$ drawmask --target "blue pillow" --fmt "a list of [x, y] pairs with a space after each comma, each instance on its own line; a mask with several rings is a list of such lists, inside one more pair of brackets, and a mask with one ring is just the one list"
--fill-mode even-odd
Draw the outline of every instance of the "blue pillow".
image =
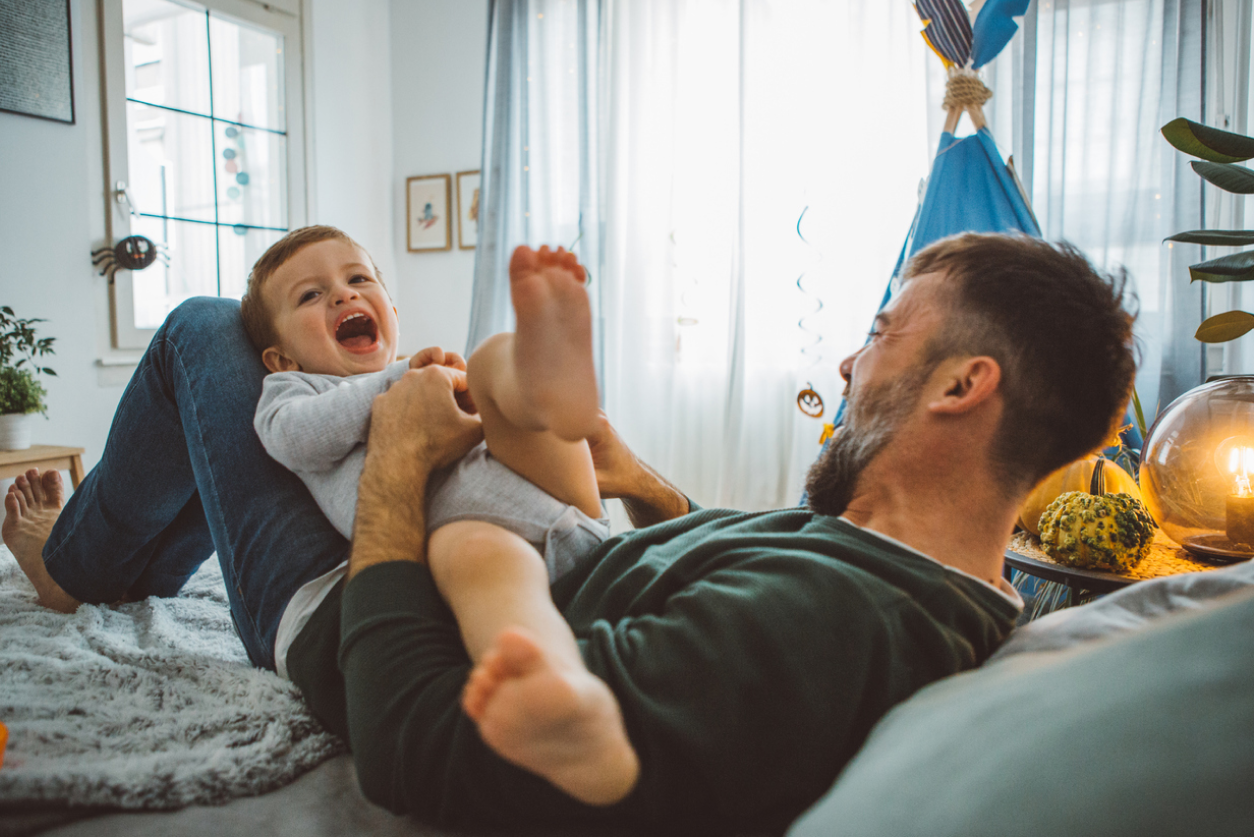
[[886, 716], [829, 792], [793, 825], [788, 837], [826, 835], [892, 837], [1039, 837], [1045, 835], [1128, 837], [1147, 835], [1249, 835], [1254, 833], [1254, 590], [1247, 589], [1225, 595], [1201, 610], [1164, 617], [1143, 630], [1065, 650], [1023, 653], [929, 686]]

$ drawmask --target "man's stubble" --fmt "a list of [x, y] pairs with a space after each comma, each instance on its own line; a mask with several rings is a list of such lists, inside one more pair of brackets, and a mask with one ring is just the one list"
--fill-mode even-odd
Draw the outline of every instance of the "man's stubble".
[[909, 371], [894, 380], [847, 393], [845, 422], [824, 453], [812, 466], [807, 476], [806, 487], [809, 508], [820, 514], [837, 516], [843, 513], [857, 492], [859, 479], [866, 468], [893, 439], [918, 402], [924, 385], [937, 365], [933, 363], [924, 368]]

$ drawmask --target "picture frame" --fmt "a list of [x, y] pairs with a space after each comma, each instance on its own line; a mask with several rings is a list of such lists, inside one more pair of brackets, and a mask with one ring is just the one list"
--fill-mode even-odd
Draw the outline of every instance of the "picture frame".
[[472, 250], [476, 248], [478, 239], [481, 185], [480, 170], [471, 170], [456, 173], [458, 213], [458, 248], [464, 250]]
[[7, 0], [0, 9], [0, 76], [6, 83], [0, 87], [0, 111], [75, 125], [73, 78], [73, 46], [69, 0]]
[[406, 185], [407, 250], [413, 252], [447, 251], [452, 249], [452, 230], [451, 207], [452, 176], [447, 174], [407, 177]]

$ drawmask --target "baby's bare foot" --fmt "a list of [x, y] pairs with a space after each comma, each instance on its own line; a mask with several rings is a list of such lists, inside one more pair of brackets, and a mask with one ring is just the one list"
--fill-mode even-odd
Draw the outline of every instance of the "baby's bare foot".
[[515, 250], [510, 263], [511, 294], [516, 316], [514, 362], [522, 391], [533, 404], [545, 425], [559, 437], [573, 441], [585, 438], [596, 429], [598, 412], [597, 388], [592, 349], [591, 311], [584, 285], [586, 275], [575, 256], [561, 248], [553, 252], [542, 246], [538, 252], [521, 245]]
[[35, 587], [40, 605], [69, 614], [81, 603], [64, 592], [48, 573], [44, 565], [42, 550], [61, 511], [64, 501], [64, 490], [59, 472], [54, 470], [41, 474], [34, 468], [15, 479], [5, 498], [5, 518], [0, 528], [4, 543], [15, 556], [20, 567]]
[[463, 708], [478, 725], [483, 740], [503, 758], [537, 774], [580, 801], [594, 805], [610, 805], [623, 799], [633, 789], [639, 774], [639, 761], [626, 735], [618, 702], [605, 683], [585, 669], [560, 668], [528, 634], [514, 628], [504, 631], [471, 674], [463, 698]]

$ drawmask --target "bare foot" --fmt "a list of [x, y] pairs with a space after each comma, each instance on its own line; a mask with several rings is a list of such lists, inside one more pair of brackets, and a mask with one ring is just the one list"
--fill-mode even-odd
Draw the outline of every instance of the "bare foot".
[[64, 490], [59, 472], [54, 470], [41, 474], [34, 468], [19, 476], [9, 488], [4, 502], [6, 514], [0, 529], [4, 542], [15, 556], [20, 567], [35, 587], [39, 604], [66, 613], [73, 613], [81, 603], [70, 596], [51, 578], [44, 565], [42, 550], [61, 511], [64, 501]]
[[586, 274], [575, 256], [561, 248], [551, 252], [546, 245], [537, 252], [524, 245], [515, 249], [510, 264], [511, 295], [516, 317], [514, 364], [523, 391], [530, 398], [546, 427], [561, 438], [573, 441], [585, 438], [596, 429], [598, 412], [597, 388], [592, 349], [591, 311], [584, 285]]
[[463, 697], [463, 709], [477, 723], [483, 740], [503, 758], [541, 776], [578, 800], [594, 805], [608, 805], [620, 801], [633, 789], [639, 774], [639, 761], [627, 737], [617, 700], [604, 682], [584, 669], [559, 669], [529, 635], [515, 628], [502, 632], [493, 647], [471, 673]]

